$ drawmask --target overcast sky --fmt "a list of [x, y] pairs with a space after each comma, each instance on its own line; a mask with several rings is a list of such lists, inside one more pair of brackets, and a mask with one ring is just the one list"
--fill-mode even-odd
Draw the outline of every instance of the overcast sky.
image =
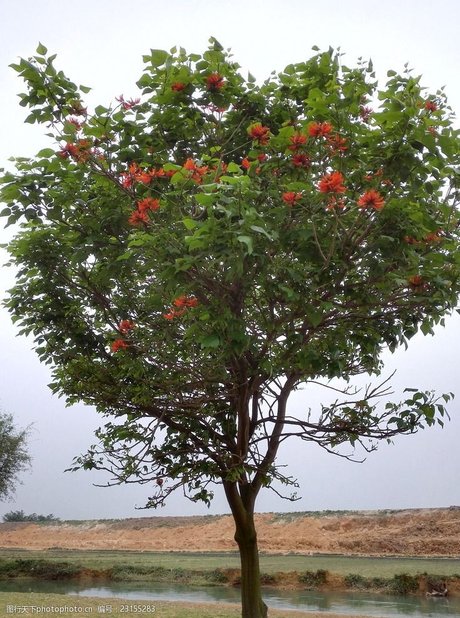
[[[8, 166], [8, 156], [30, 156], [49, 144], [43, 127], [24, 125], [25, 111], [18, 106], [17, 93], [23, 91], [22, 83], [8, 66], [20, 56], [32, 56], [39, 41], [58, 56], [56, 63], [75, 82], [93, 87], [88, 103], [106, 104], [122, 93], [128, 98], [137, 95], [135, 83], [142, 71], [142, 55], [152, 48], [169, 49], [178, 43], [189, 51], [203, 52], [211, 35], [233, 50], [235, 60], [261, 80], [273, 70], [310, 57], [312, 46], [341, 48], [350, 66], [360, 57], [371, 58], [383, 85], [388, 68], [401, 71], [407, 61], [431, 92], [445, 85], [451, 106], [460, 111], [459, 46], [460, 1], [456, 0], [347, 0], [282, 0], [234, 0], [230, 1], [206, 0], [77, 0], [0, 0], [0, 166]], [[460, 337], [460, 319], [453, 317], [432, 337], [415, 337], [407, 350], [386, 357], [385, 376], [398, 369], [393, 382], [399, 393], [405, 386], [456, 392], [458, 397], [449, 408], [453, 419], [444, 429], [425, 430], [414, 436], [399, 438], [393, 446], [383, 445], [360, 466], [324, 453], [316, 446], [290, 443], [279, 458], [288, 464], [287, 473], [299, 477], [301, 500], [293, 504], [281, 500], [269, 491], [259, 497], [258, 511], [342, 509], [380, 509], [460, 505], [460, 392], [458, 353]], [[6, 311], [0, 310], [0, 408], [13, 414], [19, 426], [31, 425], [30, 446], [33, 458], [33, 470], [22, 475], [23, 483], [12, 502], [0, 503], [0, 515], [14, 509], [59, 516], [64, 519], [114, 518], [156, 514], [134, 509], [145, 501], [149, 489], [138, 487], [102, 489], [91, 485], [105, 479], [87, 472], [63, 473], [73, 458], [91, 444], [99, 419], [92, 409], [82, 406], [66, 408], [63, 401], [50, 395], [48, 370], [36, 360], [30, 341], [16, 336]], [[158, 514], [192, 514], [228, 512], [220, 490], [210, 511], [175, 496]], [[296, 394], [293, 409], [318, 405], [321, 395], [308, 389]], [[0, 295], [13, 283], [13, 273], [3, 267], [0, 271]], [[0, 230], [0, 241], [5, 241], [11, 232]]]

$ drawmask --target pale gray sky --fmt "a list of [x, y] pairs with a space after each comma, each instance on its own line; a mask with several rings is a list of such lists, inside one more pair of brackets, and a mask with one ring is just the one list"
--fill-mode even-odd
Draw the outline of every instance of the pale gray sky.
[[[460, 86], [458, 82], [460, 3], [456, 0], [379, 0], [331, 0], [327, 3], [307, 0], [235, 0], [226, 3], [215, 0], [78, 0], [0, 0], [0, 166], [8, 165], [7, 158], [12, 155], [32, 155], [48, 144], [44, 128], [23, 124], [26, 112], [18, 106], [17, 94], [23, 85], [8, 65], [19, 57], [33, 55], [39, 40], [58, 56], [57, 64], [73, 81], [93, 87], [89, 102], [107, 103], [122, 93], [128, 98], [136, 94], [135, 83], [142, 71], [142, 55], [152, 48], [168, 49], [177, 44], [191, 51], [203, 51], [211, 34], [232, 50], [237, 61], [260, 79], [290, 63], [309, 58], [312, 45], [341, 47], [350, 65], [360, 56], [373, 59], [378, 76], [384, 81], [387, 69], [402, 70], [406, 62], [424, 76], [422, 82], [433, 91], [445, 85], [453, 109], [460, 110]], [[322, 453], [319, 448], [290, 442], [280, 458], [290, 465], [286, 471], [300, 479], [302, 500], [294, 504], [282, 501], [269, 491], [259, 497], [259, 511], [430, 507], [460, 504], [460, 448], [460, 387], [457, 354], [460, 331], [460, 320], [455, 316], [433, 337], [416, 337], [408, 349], [386, 358], [386, 375], [395, 368], [399, 369], [393, 383], [399, 390], [406, 386], [457, 392], [457, 398], [450, 407], [452, 420], [444, 430], [426, 430], [415, 436], [398, 439], [393, 447], [384, 445], [361, 466]], [[32, 472], [25, 474], [13, 502], [0, 504], [0, 515], [15, 508], [72, 519], [124, 517], [151, 514], [133, 509], [144, 502], [149, 490], [141, 487], [102, 489], [93, 487], [92, 482], [104, 482], [101, 476], [88, 473], [63, 474], [73, 457], [93, 442], [92, 432], [100, 422], [95, 412], [80, 405], [69, 409], [47, 389], [49, 371], [37, 362], [29, 341], [16, 337], [6, 310], [0, 309], [0, 406], [14, 415], [19, 426], [33, 424], [30, 443], [34, 460]], [[206, 507], [185, 502], [178, 494], [160, 514], [197, 514], [208, 512]], [[318, 404], [318, 393], [306, 390], [298, 393], [292, 404], [294, 408]], [[0, 272], [0, 295], [13, 283], [13, 273], [4, 268]], [[218, 491], [211, 513], [227, 512], [225, 501]], [[0, 241], [7, 240], [9, 232], [1, 231]]]

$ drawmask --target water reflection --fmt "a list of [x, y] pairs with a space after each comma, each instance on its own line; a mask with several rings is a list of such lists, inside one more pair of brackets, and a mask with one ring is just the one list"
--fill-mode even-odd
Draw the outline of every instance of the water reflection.
[[[349, 615], [363, 615], [384, 618], [394, 618], [398, 616], [409, 616], [413, 618], [420, 618], [450, 616], [460, 616], [460, 599], [413, 597], [400, 597], [363, 593], [320, 593], [315, 591], [295, 590], [284, 590], [264, 588], [264, 599], [269, 607], [288, 610], [292, 609]], [[132, 600], [183, 601], [202, 603], [224, 602], [229, 603], [240, 603], [240, 593], [238, 588], [220, 586], [212, 587], [191, 587], [168, 584], [137, 582], [109, 582], [85, 585], [72, 582], [57, 582], [19, 581], [0, 581], [0, 591], [54, 593], [105, 598], [115, 597]]]

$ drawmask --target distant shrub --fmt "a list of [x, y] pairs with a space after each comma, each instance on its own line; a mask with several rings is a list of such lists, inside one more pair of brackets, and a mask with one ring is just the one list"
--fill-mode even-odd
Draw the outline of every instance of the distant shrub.
[[260, 577], [260, 581], [262, 585], [272, 585], [276, 583], [276, 578], [274, 575], [266, 573], [261, 573]]
[[220, 569], [215, 569], [213, 570], [205, 573], [205, 578], [208, 582], [213, 583], [219, 584], [228, 582], [228, 578], [226, 574]]
[[80, 566], [64, 562], [50, 562], [45, 560], [29, 559], [16, 559], [14, 560], [0, 561], [0, 578], [9, 578], [13, 577], [26, 576], [50, 580], [67, 579], [76, 576], [81, 570]]
[[316, 587], [326, 583], [327, 579], [328, 571], [323, 569], [319, 569], [316, 571], [307, 571], [303, 573], [299, 574], [299, 580], [300, 582], [312, 587]]
[[398, 574], [393, 577], [392, 583], [392, 587], [394, 592], [400, 594], [407, 594], [412, 593], [417, 591], [419, 586], [419, 577], [406, 574]]
[[358, 574], [349, 574], [344, 577], [344, 582], [347, 588], [366, 589], [370, 587], [370, 581], [366, 578]]
[[43, 522], [56, 522], [61, 520], [52, 514], [44, 515], [40, 515], [36, 513], [26, 515], [23, 510], [19, 510], [15, 511], [11, 511], [3, 515], [3, 522], [36, 522], [38, 523]]

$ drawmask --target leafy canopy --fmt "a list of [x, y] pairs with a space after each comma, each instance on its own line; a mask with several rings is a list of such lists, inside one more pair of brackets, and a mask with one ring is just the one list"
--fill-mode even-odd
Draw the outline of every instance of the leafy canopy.
[[70, 82], [41, 45], [34, 57], [12, 66], [28, 84], [20, 103], [31, 110], [26, 122], [46, 124], [56, 145], [41, 151], [34, 159], [16, 159], [17, 171], [3, 174], [1, 196], [6, 206], [1, 214], [21, 229], [8, 248], [19, 273], [6, 305], [24, 333], [33, 334], [39, 357], [53, 367], [52, 389], [71, 402], [82, 401], [113, 418], [98, 431], [99, 442], [75, 462], [78, 467], [109, 469], [120, 482], [158, 482], [149, 504], [161, 502], [172, 489], [182, 484], [194, 499], [210, 500], [209, 482], [237, 483], [257, 489], [277, 479], [289, 482], [274, 465], [277, 447], [291, 435], [333, 450], [341, 444], [411, 432], [445, 411], [433, 394], [411, 391], [403, 404], [389, 403], [379, 412], [373, 400], [387, 391], [377, 388], [314, 412], [289, 413], [288, 395], [303, 382], [379, 372], [381, 350], [405, 344], [420, 328], [426, 335], [458, 303], [460, 259], [458, 229], [459, 141], [443, 91], [428, 95], [408, 69], [402, 76], [391, 71], [384, 90], [378, 90], [371, 63], [361, 61], [350, 69], [333, 50], [317, 53], [258, 84], [252, 75], [243, 76], [238, 65], [214, 38], [203, 55], [153, 49], [144, 59], [140, 99], [117, 98], [116, 103], [89, 111], [83, 99], [89, 89]]
[[15, 427], [12, 415], [0, 412], [0, 500], [6, 500], [11, 498], [14, 494], [17, 485], [19, 481], [19, 475], [29, 467], [30, 463], [30, 456], [27, 449], [27, 440], [28, 430], [19, 430]]

